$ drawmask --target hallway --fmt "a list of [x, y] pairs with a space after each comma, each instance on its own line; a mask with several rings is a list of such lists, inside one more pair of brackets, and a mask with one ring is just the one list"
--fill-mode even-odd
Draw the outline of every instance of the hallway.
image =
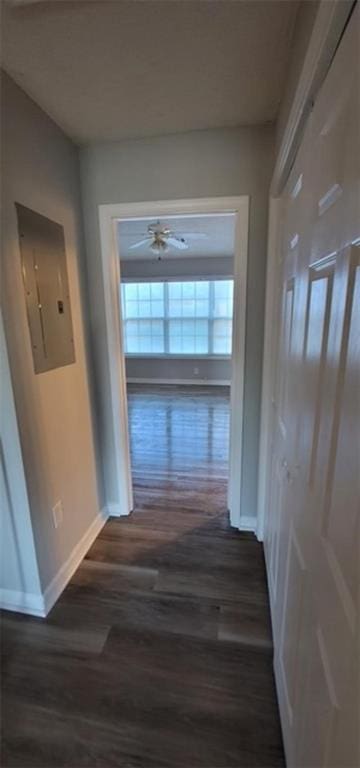
[[272, 668], [272, 647], [263, 551], [253, 534], [236, 532], [228, 526], [226, 504], [229, 401], [227, 388], [142, 387], [129, 385], [129, 416], [136, 511], [129, 517], [108, 521], [72, 580], [46, 620], [4, 613], [2, 647], [4, 656], [3, 707], [4, 766], [140, 766], [156, 768], [163, 766], [222, 768], [281, 767], [284, 763]]

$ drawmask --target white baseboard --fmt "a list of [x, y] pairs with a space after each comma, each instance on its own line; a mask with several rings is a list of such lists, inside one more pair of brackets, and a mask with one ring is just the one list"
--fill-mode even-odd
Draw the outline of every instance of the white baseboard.
[[256, 517], [244, 516], [243, 515], [240, 519], [239, 523], [238, 528], [241, 531], [247, 531], [256, 533], [257, 529], [257, 521]]
[[44, 600], [45, 616], [47, 615], [63, 591], [94, 541], [103, 527], [109, 517], [109, 513], [108, 509], [103, 509], [98, 514], [89, 527], [81, 539], [74, 548], [69, 557], [61, 567], [44, 592]]
[[107, 510], [106, 511], [107, 517], [117, 517], [126, 516], [130, 513], [126, 512], [122, 512], [121, 509], [120, 505], [115, 503], [111, 503], [107, 504], [103, 511]]
[[43, 617], [47, 615], [61, 594], [81, 562], [107, 520], [110, 514], [115, 514], [108, 509], [103, 509], [98, 514], [89, 527], [79, 542], [74, 548], [66, 562], [64, 563], [43, 593], [36, 594], [10, 590], [0, 589], [0, 609], [33, 615]]
[[228, 380], [200, 379], [201, 378], [193, 379], [172, 379], [150, 378], [139, 378], [129, 377], [127, 379], [127, 383], [151, 384], [182, 385], [197, 385], [230, 386], [231, 382]]
[[0, 589], [0, 609], [43, 617], [45, 616], [44, 598], [41, 593], [29, 593], [6, 589]]

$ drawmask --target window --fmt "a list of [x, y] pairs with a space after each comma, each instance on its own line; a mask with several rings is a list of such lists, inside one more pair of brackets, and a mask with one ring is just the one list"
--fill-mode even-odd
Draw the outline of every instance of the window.
[[173, 282], [127, 282], [122, 285], [122, 306], [124, 325], [125, 353], [131, 355], [231, 355], [233, 300], [233, 280], [220, 279], [212, 281], [205, 280]]

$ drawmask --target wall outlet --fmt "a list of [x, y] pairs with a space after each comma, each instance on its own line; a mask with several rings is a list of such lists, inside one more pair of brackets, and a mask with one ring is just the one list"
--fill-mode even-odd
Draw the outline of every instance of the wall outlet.
[[198, 367], [194, 367], [193, 370], [194, 375], [199, 375], [199, 369]]
[[53, 521], [55, 529], [59, 528], [63, 521], [63, 508], [61, 500], [59, 500], [54, 506], [52, 509]]

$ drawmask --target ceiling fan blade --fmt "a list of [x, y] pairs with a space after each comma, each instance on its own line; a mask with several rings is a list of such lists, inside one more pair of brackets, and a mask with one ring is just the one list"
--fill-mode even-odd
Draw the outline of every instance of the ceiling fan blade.
[[188, 244], [181, 239], [180, 239], [176, 237], [168, 237], [166, 241], [168, 244], [180, 250], [185, 250], [189, 248]]
[[147, 238], [140, 241], [130, 246], [129, 245], [129, 250], [134, 249], [136, 249], [144, 245], [149, 243], [152, 239], [151, 237], [147, 237]]

